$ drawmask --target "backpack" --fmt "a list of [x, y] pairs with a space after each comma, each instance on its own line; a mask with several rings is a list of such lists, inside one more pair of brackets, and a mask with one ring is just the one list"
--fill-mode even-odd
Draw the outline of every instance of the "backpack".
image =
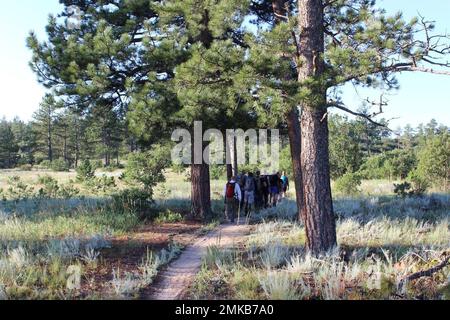
[[226, 198], [230, 199], [235, 197], [235, 187], [236, 183], [228, 183], [226, 189]]

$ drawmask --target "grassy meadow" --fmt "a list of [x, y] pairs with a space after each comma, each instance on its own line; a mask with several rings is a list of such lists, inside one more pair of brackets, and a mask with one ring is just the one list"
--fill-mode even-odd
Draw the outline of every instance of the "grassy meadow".
[[[360, 193], [351, 197], [340, 195], [335, 196], [335, 208], [339, 248], [320, 258], [312, 257], [305, 252], [305, 227], [297, 221], [293, 189], [289, 193], [289, 197], [276, 207], [251, 215], [252, 233], [230, 248], [209, 247], [202, 268], [189, 291], [187, 298], [194, 299], [450, 299], [449, 266], [430, 276], [404, 282], [405, 277], [418, 271], [431, 268], [450, 255], [450, 195], [446, 193], [429, 193], [422, 197], [400, 198], [393, 194], [393, 181], [372, 180], [363, 182]], [[115, 185], [87, 187], [75, 181], [75, 172], [59, 173], [43, 171], [9, 171], [0, 171], [0, 265], [0, 299], [139, 299], [141, 290], [151, 285], [159, 272], [199, 235], [211, 230], [218, 224], [214, 221], [208, 225], [183, 220], [183, 215], [189, 211], [190, 184], [184, 176], [169, 171], [166, 175], [166, 182], [156, 187], [153, 211], [144, 215], [123, 210], [111, 198], [112, 190], [124, 188], [125, 184], [119, 179], [121, 171], [104, 173], [115, 178]], [[222, 193], [224, 181], [212, 181], [213, 209], [219, 222], [223, 209]]]

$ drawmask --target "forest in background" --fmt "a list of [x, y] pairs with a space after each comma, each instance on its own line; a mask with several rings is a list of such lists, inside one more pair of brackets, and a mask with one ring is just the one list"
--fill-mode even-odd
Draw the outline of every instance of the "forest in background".
[[[330, 167], [332, 180], [337, 181], [339, 191], [345, 194], [355, 193], [362, 180], [384, 179], [393, 180], [406, 180], [416, 189], [425, 189], [431, 186], [443, 191], [447, 191], [450, 172], [449, 163], [449, 128], [433, 119], [428, 124], [421, 124], [415, 128], [409, 125], [392, 131], [386, 127], [377, 126], [363, 119], [350, 119], [345, 116], [334, 114], [330, 116]], [[96, 118], [80, 116], [62, 108], [48, 95], [29, 123], [16, 119], [9, 121], [3, 119], [0, 123], [0, 169], [19, 169], [27, 171], [36, 168], [63, 172], [78, 168], [84, 161], [89, 160], [95, 169], [105, 168], [111, 170], [124, 168], [130, 155], [141, 153], [147, 150], [130, 131], [125, 120], [107, 110]], [[285, 171], [292, 177], [292, 169], [291, 156], [286, 134], [284, 134], [280, 170]], [[212, 165], [211, 173], [212, 179], [226, 179], [226, 166]], [[239, 171], [256, 171], [258, 166], [245, 165]], [[172, 164], [175, 171], [180, 171], [180, 167]]]

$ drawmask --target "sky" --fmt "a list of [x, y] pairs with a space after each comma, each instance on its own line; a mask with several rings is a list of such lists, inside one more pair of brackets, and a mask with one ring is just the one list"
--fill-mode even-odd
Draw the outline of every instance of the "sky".
[[[57, 0], [24, 0], [8, 1], [2, 0], [0, 14], [0, 30], [1, 34], [0, 53], [0, 118], [12, 119], [16, 116], [26, 121], [31, 119], [45, 93], [45, 89], [38, 83], [35, 75], [27, 64], [32, 56], [25, 43], [26, 37], [31, 30], [36, 32], [40, 40], [45, 39], [45, 27], [50, 13], [56, 14], [61, 11], [62, 7]], [[420, 123], [428, 123], [433, 117], [440, 123], [450, 125], [450, 76], [435, 75], [420, 73], [405, 73], [398, 77], [401, 89], [386, 94], [389, 103], [382, 116], [388, 119], [399, 118], [391, 121], [391, 129], [409, 124], [416, 126]], [[405, 18], [411, 18], [419, 13], [429, 19], [436, 21], [436, 32], [450, 32], [450, 0], [379, 0], [378, 4], [390, 13], [403, 12]], [[378, 97], [381, 92], [361, 90], [355, 91], [354, 86], [348, 85], [343, 89], [343, 98], [346, 105], [356, 110], [361, 105], [361, 99]]]

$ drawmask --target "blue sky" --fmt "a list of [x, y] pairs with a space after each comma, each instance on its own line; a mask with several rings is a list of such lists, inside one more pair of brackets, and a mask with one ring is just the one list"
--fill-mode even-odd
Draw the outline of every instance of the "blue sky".
[[[14, 1], [2, 1], [2, 9], [0, 13], [0, 28], [2, 37], [0, 52], [0, 70], [2, 75], [0, 79], [0, 118], [5, 117], [11, 120], [15, 115], [24, 120], [29, 120], [38, 106], [46, 90], [36, 82], [36, 77], [29, 68], [30, 53], [25, 44], [25, 40], [30, 30], [34, 30], [38, 35], [40, 39], [44, 39], [48, 13], [59, 13], [62, 8], [57, 0], [18, 0]], [[391, 122], [391, 128], [408, 124], [415, 125], [428, 122], [433, 117], [439, 122], [450, 126], [450, 76], [444, 76], [416, 73], [407, 73], [399, 76], [401, 89], [397, 91], [388, 93], [389, 104], [383, 116], [387, 118], [400, 118]], [[406, 18], [415, 16], [418, 12], [425, 17], [436, 21], [436, 31], [441, 32], [450, 31], [450, 0], [378, 0], [379, 5], [387, 9], [388, 13], [403, 12]], [[355, 109], [360, 105], [361, 98], [374, 97], [379, 96], [379, 92], [369, 92], [360, 90], [357, 94], [352, 86], [347, 86], [344, 90], [344, 100], [347, 105]]]

